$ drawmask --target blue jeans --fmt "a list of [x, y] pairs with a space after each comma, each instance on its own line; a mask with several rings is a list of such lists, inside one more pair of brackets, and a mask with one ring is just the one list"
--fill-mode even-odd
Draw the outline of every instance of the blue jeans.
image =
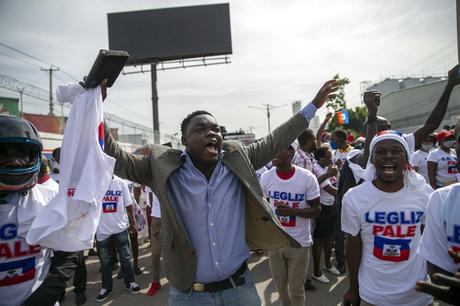
[[131, 263], [132, 259], [127, 229], [120, 233], [112, 235], [106, 239], [101, 241], [96, 241], [96, 245], [101, 265], [102, 283], [102, 288], [111, 290], [113, 281], [112, 278], [112, 269], [113, 261], [112, 257], [113, 249], [111, 245], [111, 240], [115, 245], [119, 255], [125, 285], [129, 285], [132, 282], [134, 282], [134, 275]]
[[254, 284], [249, 269], [240, 276], [245, 278], [245, 284], [232, 288], [216, 292], [200, 292], [192, 290], [184, 293], [179, 291], [173, 286], [170, 287], [169, 298], [169, 306], [243, 306], [261, 306], [261, 301]]

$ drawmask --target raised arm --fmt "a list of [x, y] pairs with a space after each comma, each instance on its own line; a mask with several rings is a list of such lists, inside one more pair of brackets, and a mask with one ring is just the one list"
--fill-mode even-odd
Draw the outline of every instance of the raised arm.
[[369, 158], [370, 154], [370, 144], [377, 131], [377, 114], [378, 108], [380, 104], [380, 99], [381, 93], [374, 91], [364, 92], [364, 97], [363, 99], [368, 111], [368, 114], [366, 122], [366, 135], [363, 154], [357, 157], [356, 161], [362, 168], [366, 168], [367, 162]]
[[453, 90], [456, 85], [460, 84], [460, 77], [459, 72], [460, 66], [456, 65], [455, 67], [451, 69], [448, 73], [448, 81], [446, 86], [441, 96], [436, 105], [430, 114], [423, 126], [419, 127], [414, 133], [415, 143], [415, 148], [418, 148], [425, 137], [434, 132], [440, 125], [446, 113], [450, 96]]
[[253, 164], [254, 169], [258, 169], [265, 165], [284, 149], [291, 145], [298, 135], [304, 131], [315, 114], [317, 109], [321, 108], [325, 102], [335, 96], [334, 92], [339, 88], [336, 80], [330, 80], [323, 84], [323, 85], [311, 103], [307, 104], [300, 112], [278, 127], [270, 134], [263, 139], [259, 141], [244, 147], [252, 164]]
[[428, 173], [429, 183], [433, 189], [437, 189], [437, 187], [436, 176], [438, 163], [433, 161], [427, 161], [427, 167]]
[[322, 146], [322, 136], [326, 127], [326, 126], [331, 119], [333, 114], [331, 113], [327, 113], [316, 134], [316, 142], [318, 147]]

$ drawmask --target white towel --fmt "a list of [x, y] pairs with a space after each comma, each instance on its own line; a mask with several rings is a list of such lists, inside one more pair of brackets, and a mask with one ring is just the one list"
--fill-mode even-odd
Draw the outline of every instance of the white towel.
[[26, 239], [28, 243], [32, 245], [37, 244], [57, 250], [68, 251], [77, 251], [92, 248], [94, 237], [100, 217], [102, 199], [111, 182], [115, 163], [115, 159], [105, 154], [103, 150], [104, 135], [103, 128], [103, 107], [100, 87], [85, 89], [78, 84], [68, 84], [57, 87], [57, 97], [60, 103], [72, 102], [72, 108], [68, 118], [63, 140], [60, 159], [60, 179], [58, 195], [39, 212], [32, 224]]

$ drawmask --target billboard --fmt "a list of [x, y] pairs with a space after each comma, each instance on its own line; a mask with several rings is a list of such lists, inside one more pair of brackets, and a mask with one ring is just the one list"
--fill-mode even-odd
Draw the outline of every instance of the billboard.
[[108, 13], [108, 25], [109, 49], [116, 50], [126, 50], [130, 55], [127, 65], [145, 64], [157, 61], [162, 61], [228, 54], [232, 53], [229, 4], [220, 4], [193, 6], [114, 13]]

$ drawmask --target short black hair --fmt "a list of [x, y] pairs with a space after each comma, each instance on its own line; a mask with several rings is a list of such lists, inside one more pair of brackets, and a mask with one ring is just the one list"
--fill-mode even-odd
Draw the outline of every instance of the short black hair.
[[57, 160], [60, 156], [61, 151], [61, 147], [57, 147], [59, 148], [55, 148], [52, 152], [52, 156], [57, 162]]
[[423, 140], [428, 139], [430, 139], [433, 143], [435, 146], [437, 143], [436, 135], [434, 134], [430, 134], [426, 136]]
[[301, 147], [309, 140], [313, 141], [312, 142], [311, 146], [308, 151], [309, 153], [313, 153], [316, 149], [317, 147], [316, 142], [316, 138], [314, 135], [312, 130], [308, 129], [302, 133], [297, 139], [299, 144], [299, 147]]
[[303, 133], [299, 135], [297, 139], [300, 146], [302, 146], [309, 140], [315, 140], [315, 137], [312, 131], [307, 129]]
[[183, 120], [181, 124], [181, 132], [182, 136], [185, 136], [186, 130], [188, 126], [188, 125], [193, 117], [201, 115], [209, 115], [213, 117], [214, 117], [212, 114], [206, 111], [202, 110], [198, 110], [191, 113], [185, 118]]
[[316, 150], [314, 154], [314, 157], [318, 162], [321, 158], [325, 157], [327, 151], [329, 151], [329, 148], [324, 146], [320, 147]]
[[341, 129], [337, 129], [332, 132], [332, 134], [333, 134], [337, 137], [343, 140], [346, 140], [347, 138], [347, 132], [345, 130]]

